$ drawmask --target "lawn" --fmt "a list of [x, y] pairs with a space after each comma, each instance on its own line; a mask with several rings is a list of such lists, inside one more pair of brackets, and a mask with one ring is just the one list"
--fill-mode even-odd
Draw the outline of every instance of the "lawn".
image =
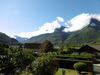
[[65, 75], [81, 75], [79, 74], [74, 70], [62, 68], [59, 68], [55, 75], [62, 75], [62, 70], [65, 70]]
[[90, 72], [87, 73], [89, 74], [85, 74], [88, 72], [83, 72], [80, 73], [82, 74], [78, 74], [77, 71], [71, 69], [59, 68], [55, 75], [62, 75], [62, 70], [65, 70], [65, 75], [94, 75], [92, 74], [94, 73]]
[[[65, 75], [81, 75], [79, 74], [74, 70], [62, 68], [59, 68], [55, 75], [62, 75], [62, 70], [65, 70]], [[24, 71], [19, 75], [32, 75], [32, 73], [27, 72], [29, 71]]]
[[[65, 70], [65, 75], [80, 75], [82, 74], [78, 74], [75, 70], [62, 68], [59, 68], [55, 75], [62, 75], [62, 70]], [[27, 70], [24, 71], [20, 74], [18, 75], [34, 75], [31, 73]], [[88, 75], [94, 75], [90, 72], [88, 72]], [[87, 72], [83, 72], [81, 73], [86, 73]], [[83, 74], [83, 75], [84, 75], [85, 74]]]

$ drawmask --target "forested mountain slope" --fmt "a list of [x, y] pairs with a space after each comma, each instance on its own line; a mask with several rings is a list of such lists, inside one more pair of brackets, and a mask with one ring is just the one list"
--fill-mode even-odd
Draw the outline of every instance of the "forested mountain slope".
[[0, 32], [0, 43], [4, 43], [12, 45], [16, 45], [20, 44], [16, 39], [12, 38], [11, 38], [5, 34]]

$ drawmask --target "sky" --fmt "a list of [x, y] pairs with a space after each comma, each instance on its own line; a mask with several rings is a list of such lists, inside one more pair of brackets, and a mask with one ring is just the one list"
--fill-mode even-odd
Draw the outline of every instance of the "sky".
[[92, 17], [97, 19], [100, 20], [100, 0], [0, 0], [0, 32], [6, 33], [8, 35], [13, 37], [13, 35], [18, 35], [22, 37], [26, 37], [29, 38], [33, 36], [35, 36], [46, 33], [53, 33], [56, 28], [60, 28], [62, 26], [69, 27], [69, 29], [64, 29], [64, 31], [73, 31], [78, 30], [84, 27], [88, 24], [89, 24], [90, 18]]

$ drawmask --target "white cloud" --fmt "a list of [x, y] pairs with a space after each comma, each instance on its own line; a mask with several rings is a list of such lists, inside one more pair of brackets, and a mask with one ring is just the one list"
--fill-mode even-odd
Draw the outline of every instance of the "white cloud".
[[53, 33], [56, 28], [60, 28], [61, 26], [58, 22], [57, 20], [53, 21], [52, 23], [45, 23], [43, 26], [39, 27], [39, 29], [40, 30], [31, 32], [23, 33], [18, 34], [18, 36], [25, 38], [30, 38], [31, 37], [40, 35], [40, 34]]
[[[57, 20], [54, 21], [50, 23], [45, 23], [43, 26], [39, 27], [39, 30], [31, 32], [23, 33], [18, 34], [17, 36], [19, 36], [25, 38], [30, 38], [31, 37], [41, 35], [39, 34], [53, 33], [56, 28], [60, 28], [61, 26], [59, 22], [57, 21], [63, 22], [66, 26], [66, 29], [65, 27], [64, 32], [71, 32], [79, 30], [83, 28], [89, 24], [92, 17], [93, 18], [94, 18], [100, 21], [100, 15], [98, 14], [93, 14], [83, 13], [81, 14], [76, 16], [69, 21], [65, 23], [64, 23], [64, 19], [61, 17], [57, 17]], [[11, 37], [16, 38], [14, 35], [11, 35]]]
[[89, 24], [92, 17], [93, 18], [94, 18], [100, 21], [100, 15], [94, 14], [83, 13], [73, 18], [69, 21], [66, 23], [64, 24], [68, 27], [69, 25], [69, 28], [65, 28], [64, 31], [67, 32], [71, 32], [79, 30], [83, 28]]
[[64, 19], [61, 17], [57, 17], [57, 20], [61, 22], [64, 22]]
[[68, 29], [70, 26], [67, 24], [69, 23], [64, 23]]
[[15, 38], [15, 39], [17, 38], [13, 35], [10, 35], [11, 38]]
[[100, 14], [91, 14], [91, 17], [97, 19], [99, 22], [100, 20]]

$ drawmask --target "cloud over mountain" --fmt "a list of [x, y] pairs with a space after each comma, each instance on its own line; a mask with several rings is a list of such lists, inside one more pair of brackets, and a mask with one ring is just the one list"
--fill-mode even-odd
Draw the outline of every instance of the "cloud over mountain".
[[[53, 33], [55, 30], [56, 29], [61, 27], [61, 23], [62, 24], [66, 25], [66, 28], [62, 31], [67, 32], [71, 32], [79, 30], [85, 27], [90, 23], [91, 19], [91, 18], [98, 19], [96, 20], [100, 21], [100, 14], [94, 14], [84, 13], [80, 14], [74, 17], [70, 20], [67, 22], [66, 23], [62, 17], [56, 17], [58, 18], [54, 21], [50, 23], [48, 22], [43, 25], [40, 27], [39, 26], [39, 30], [31, 32], [24, 33], [20, 33], [17, 35], [23, 38], [30, 38], [31, 37], [41, 35], [39, 34]], [[17, 37], [13, 37], [15, 36], [13, 35], [10, 36], [15, 38]]]
[[[54, 21], [50, 23], [45, 23], [43, 26], [39, 27], [39, 30], [31, 32], [23, 33], [18, 34], [18, 36], [25, 38], [29, 38], [33, 36], [37, 36], [41, 34], [52, 33], [53, 33], [56, 28], [60, 28], [61, 26], [56, 19], [55, 21]], [[12, 34], [11, 37], [14, 37], [15, 38]]]
[[66, 23], [65, 23], [68, 28], [65, 28], [64, 31], [67, 32], [71, 32], [79, 30], [83, 28], [89, 24], [91, 19], [92, 18], [96, 19], [100, 21], [100, 15], [98, 14], [93, 14], [83, 13], [81, 14], [76, 16]]

